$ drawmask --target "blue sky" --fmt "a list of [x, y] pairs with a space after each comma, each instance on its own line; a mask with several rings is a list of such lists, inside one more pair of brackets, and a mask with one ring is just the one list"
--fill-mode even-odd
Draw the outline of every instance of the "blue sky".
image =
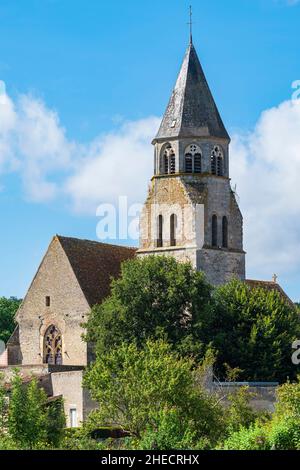
[[[1, 215], [0, 248], [0, 295], [23, 296], [52, 236], [56, 233], [84, 238], [96, 239], [97, 218], [95, 213], [98, 203], [112, 201], [119, 192], [135, 200], [132, 188], [136, 191], [136, 202], [142, 202], [152, 170], [152, 149], [150, 143], [160, 117], [164, 111], [188, 42], [188, 1], [180, 0], [141, 2], [134, 0], [107, 2], [100, 0], [0, 0], [0, 80], [4, 82], [9, 102], [0, 116], [0, 207]], [[299, 165], [296, 158], [298, 145], [299, 112], [288, 104], [292, 94], [291, 83], [300, 80], [299, 37], [300, 3], [281, 0], [195, 0], [193, 4], [194, 16], [194, 42], [224, 121], [233, 138], [232, 175], [237, 187], [245, 219], [246, 243], [249, 277], [268, 279], [276, 272], [282, 285], [293, 299], [299, 299], [300, 263], [298, 256], [300, 231], [298, 206], [291, 198], [299, 199], [293, 177]], [[281, 138], [276, 145], [277, 150], [288, 138], [291, 142], [290, 154], [295, 153], [293, 174], [283, 173], [285, 184], [281, 187], [278, 161], [272, 161], [273, 135], [277, 138]], [[11, 117], [14, 128], [1, 144], [1, 132]], [[117, 168], [120, 161], [124, 164], [124, 173], [119, 171], [115, 179], [112, 169]], [[37, 125], [41, 132], [29, 140], [28, 135]], [[289, 160], [285, 150], [280, 150], [283, 165]], [[109, 152], [113, 154], [110, 168]]]

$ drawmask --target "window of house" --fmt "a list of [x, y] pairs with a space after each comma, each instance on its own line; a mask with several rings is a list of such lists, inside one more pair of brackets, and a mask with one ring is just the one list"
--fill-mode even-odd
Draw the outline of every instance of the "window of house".
[[45, 301], [46, 307], [50, 307], [51, 299], [50, 301], [50, 296], [46, 296]]
[[77, 416], [77, 409], [76, 407], [72, 407], [71, 409], [70, 407], [70, 416], [69, 414], [70, 420], [70, 426], [71, 428], [75, 428], [78, 427]]

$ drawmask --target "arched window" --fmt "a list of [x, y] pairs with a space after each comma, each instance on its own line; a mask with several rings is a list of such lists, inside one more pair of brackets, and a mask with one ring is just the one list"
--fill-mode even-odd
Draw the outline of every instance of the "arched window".
[[177, 216], [174, 214], [172, 214], [170, 218], [170, 246], [176, 246], [176, 236], [177, 220]]
[[161, 215], [158, 216], [157, 239], [157, 247], [159, 248], [163, 247], [163, 216]]
[[211, 158], [211, 172], [213, 175], [222, 176], [224, 175], [223, 153], [219, 146], [215, 146], [212, 151]]
[[163, 173], [166, 174], [175, 174], [176, 170], [176, 161], [175, 152], [170, 144], [167, 144], [163, 151], [162, 158], [162, 165]]
[[191, 144], [186, 148], [185, 155], [185, 172], [188, 173], [201, 173], [202, 169], [202, 154], [201, 150], [199, 146], [195, 144]]
[[212, 246], [214, 247], [218, 247], [218, 220], [216, 215], [213, 215], [212, 220]]
[[44, 345], [43, 358], [43, 362], [47, 364], [62, 365], [62, 337], [60, 332], [56, 326], [52, 325], [47, 329], [44, 338]]
[[223, 248], [228, 248], [228, 220], [226, 216], [224, 216], [222, 222], [222, 244]]

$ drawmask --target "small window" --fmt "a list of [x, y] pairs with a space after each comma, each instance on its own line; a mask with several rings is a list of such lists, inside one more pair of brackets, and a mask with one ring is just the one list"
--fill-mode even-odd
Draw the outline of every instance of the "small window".
[[216, 248], [217, 246], [218, 248], [218, 219], [216, 215], [213, 215], [212, 220], [212, 246]]
[[185, 172], [188, 173], [192, 173], [193, 171], [193, 163], [192, 154], [186, 154], [185, 157]]
[[211, 158], [211, 173], [214, 175], [220, 176], [224, 176], [224, 161], [223, 152], [219, 146], [215, 146], [212, 151]]
[[228, 221], [227, 217], [224, 216], [223, 218], [222, 225], [222, 242], [223, 248], [228, 248]]
[[50, 297], [51, 296], [46, 296], [45, 300], [46, 306], [46, 307], [50, 307], [51, 302]]
[[176, 234], [177, 222], [177, 218], [175, 214], [172, 214], [170, 220], [170, 246], [175, 247], [176, 245]]
[[161, 215], [159, 215], [158, 220], [158, 230], [157, 247], [159, 248], [163, 247], [163, 216]]
[[201, 173], [202, 171], [202, 161], [201, 154], [197, 153], [194, 157], [194, 169], [195, 173]]
[[164, 174], [168, 174], [169, 172], [169, 160], [167, 155], [165, 155], [164, 158]]
[[75, 407], [70, 409], [70, 427], [72, 428], [76, 428], [78, 426], [77, 419], [77, 409]]
[[172, 154], [170, 157], [170, 174], [175, 174], [176, 170], [176, 163], [175, 154]]
[[171, 145], [172, 144], [167, 144], [164, 148], [163, 150], [161, 164], [161, 169], [163, 174], [174, 174], [176, 171], [176, 161], [175, 152]]

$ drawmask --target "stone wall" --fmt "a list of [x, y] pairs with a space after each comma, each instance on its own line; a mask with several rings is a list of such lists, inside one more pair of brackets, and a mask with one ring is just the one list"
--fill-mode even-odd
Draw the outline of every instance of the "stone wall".
[[[43, 350], [44, 336], [47, 328], [53, 324], [59, 329], [62, 335], [63, 349], [63, 364], [70, 365], [87, 365], [87, 345], [82, 339], [83, 330], [81, 326], [90, 310], [89, 306], [83, 294], [64, 251], [57, 238], [54, 238], [42, 262], [16, 317], [19, 327], [20, 351], [21, 355], [20, 360], [23, 365], [43, 364]], [[46, 296], [50, 296], [50, 306], [46, 307]]]
[[223, 397], [223, 402], [225, 406], [229, 405], [228, 395], [232, 394], [242, 387], [248, 387], [248, 392], [253, 395], [249, 404], [254, 410], [259, 411], [267, 411], [273, 413], [275, 409], [276, 399], [276, 392], [278, 385], [277, 383], [264, 383], [214, 383], [212, 390], [222, 397]]
[[243, 253], [219, 249], [202, 249], [197, 252], [197, 270], [204, 272], [208, 281], [213, 285], [218, 286], [230, 281], [234, 278], [245, 280], [245, 254]]
[[57, 372], [51, 373], [51, 377], [53, 396], [58, 396], [62, 395], [64, 402], [64, 409], [66, 417], [67, 427], [70, 427], [70, 415], [71, 409], [76, 410], [77, 420], [77, 426], [80, 426], [83, 421], [84, 412], [83, 395], [82, 383], [83, 371], [73, 371], [67, 372]]
[[[152, 255], [167, 255], [175, 257], [179, 261], [190, 261], [194, 268], [204, 272], [209, 282], [215, 285], [223, 284], [234, 278], [244, 280], [246, 276], [245, 267], [245, 253], [243, 249], [243, 219], [230, 184], [230, 180], [226, 177], [220, 177], [204, 174], [199, 175], [186, 175], [162, 176], [154, 178], [142, 213], [140, 227], [141, 238], [139, 256]], [[171, 246], [170, 227], [170, 220], [172, 213], [177, 215], [176, 247]], [[213, 215], [217, 215], [218, 227], [217, 247], [212, 247], [212, 219]], [[163, 248], [157, 246], [158, 230], [158, 215], [163, 215]], [[228, 246], [223, 248], [222, 224], [224, 216], [228, 220]]]

